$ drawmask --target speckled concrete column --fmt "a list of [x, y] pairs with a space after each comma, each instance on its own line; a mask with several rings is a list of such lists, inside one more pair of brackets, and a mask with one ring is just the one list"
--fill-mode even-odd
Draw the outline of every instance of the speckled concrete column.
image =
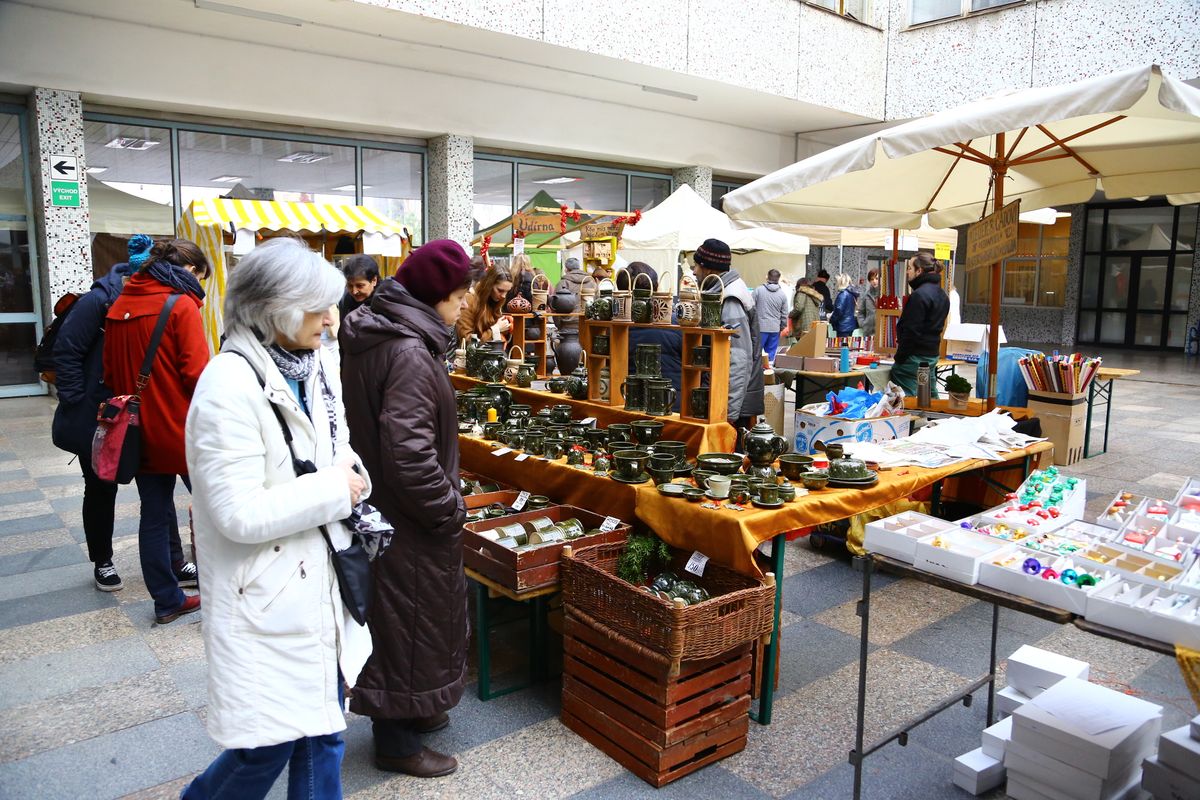
[[691, 166], [673, 170], [673, 177], [676, 188], [683, 183], [692, 187], [699, 197], [707, 203], [712, 203], [712, 168], [705, 166]]
[[[90, 223], [84, 154], [84, 133], [80, 93], [38, 88], [31, 93], [29, 102], [33, 151], [32, 171], [34, 213], [40, 238], [38, 250], [43, 289], [41, 303], [46, 318], [55, 299], [65, 293], [86, 291], [93, 282], [89, 227]], [[72, 155], [77, 157], [80, 174], [80, 206], [76, 208], [52, 207], [50, 159], [52, 155]]]
[[1063, 211], [1069, 211], [1072, 215], [1064, 293], [1061, 335], [1062, 350], [1071, 350], [1076, 342], [1082, 268], [1084, 256], [1084, 232], [1086, 221], [1087, 205], [1082, 204], [1059, 209]]
[[472, 216], [474, 191], [473, 184], [473, 138], [448, 134], [428, 140], [428, 236], [430, 240], [446, 238], [465, 243], [471, 239], [473, 234]]

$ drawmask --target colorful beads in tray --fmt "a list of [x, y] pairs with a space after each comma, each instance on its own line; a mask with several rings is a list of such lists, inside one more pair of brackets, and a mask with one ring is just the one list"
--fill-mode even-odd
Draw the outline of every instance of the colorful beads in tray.
[[1146, 498], [1129, 492], [1120, 492], [1101, 515], [1099, 520], [1118, 527], [1123, 526], [1125, 522], [1135, 514], [1137, 509]]
[[1049, 468], [1032, 472], [1020, 488], [1018, 493], [1008, 495], [1008, 499], [1019, 501], [1019, 505], [1049, 509], [1061, 507], [1066, 495], [1074, 491], [1079, 482], [1078, 478], [1062, 476], [1056, 467]]

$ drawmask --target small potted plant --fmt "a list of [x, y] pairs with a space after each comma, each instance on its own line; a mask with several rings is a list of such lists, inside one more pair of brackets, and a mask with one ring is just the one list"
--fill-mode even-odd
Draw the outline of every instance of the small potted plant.
[[950, 398], [949, 403], [949, 408], [962, 410], [967, 408], [967, 405], [972, 388], [970, 383], [964, 378], [956, 374], [951, 374], [946, 381], [946, 388]]

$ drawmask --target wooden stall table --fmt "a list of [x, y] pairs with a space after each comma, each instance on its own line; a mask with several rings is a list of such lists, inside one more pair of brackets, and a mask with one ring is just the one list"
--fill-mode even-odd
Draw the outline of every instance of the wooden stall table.
[[[576, 411], [574, 415], [579, 418], [594, 417], [599, 427], [605, 427], [614, 423], [628, 423], [639, 420], [656, 420], [664, 423], [662, 439], [686, 442], [689, 458], [705, 452], [732, 452], [736, 443], [736, 431], [728, 422], [706, 423], [695, 420], [683, 419], [677, 414], [666, 416], [652, 416], [637, 412], [632, 412], [605, 404], [573, 399], [566, 395], [539, 390], [507, 386], [515, 402], [531, 405], [535, 412], [543, 407], [559, 404], [570, 404]], [[485, 381], [459, 374], [452, 374], [451, 379], [456, 389], [463, 391], [487, 384]]]
[[[477, 695], [482, 702], [526, 688], [546, 678], [547, 650], [547, 601], [549, 596], [559, 591], [558, 584], [540, 587], [520, 592], [514, 592], [469, 567], [464, 567], [465, 576], [476, 583], [476, 630], [478, 657], [478, 672]], [[517, 603], [529, 603], [530, 639], [528, 683], [518, 684], [497, 690], [491, 689], [491, 652], [490, 647], [492, 626], [489, 603], [492, 596], [502, 596]]]
[[1097, 400], [1103, 403], [1105, 410], [1103, 448], [1098, 454], [1107, 453], [1109, 428], [1111, 412], [1113, 385], [1115, 380], [1134, 376], [1140, 374], [1140, 370], [1105, 367], [1101, 366], [1088, 388], [1087, 412], [1083, 454], [1086, 459], [1093, 455], [1090, 448], [1093, 414]]
[[[902, 467], [881, 471], [876, 485], [866, 489], [827, 489], [802, 496], [778, 509], [759, 509], [752, 506], [736, 511], [727, 508], [709, 509], [681, 498], [664, 496], [651, 484], [636, 486], [636, 514], [664, 541], [681, 549], [698, 551], [712, 559], [748, 575], [761, 578], [764, 574], [754, 559], [754, 552], [763, 541], [772, 540], [771, 570], [782, 585], [787, 532], [849, 517], [902, 499], [925, 487], [937, 486], [950, 476], [993, 467], [1010, 468], [1021, 461], [1027, 474], [1033, 458], [1054, 449], [1050, 442], [1038, 442], [1028, 447], [1007, 452], [1003, 461], [971, 460], [936, 469]], [[757, 721], [765, 725], [771, 721], [774, 689], [775, 649], [778, 645], [782, 589], [776, 593], [774, 627], [771, 643], [764, 651], [764, 675]]]
[[[917, 404], [917, 398], [908, 395], [904, 399], [905, 409], [930, 411], [935, 413], [971, 417], [984, 416], [987, 412], [986, 401], [978, 398], [969, 398], [965, 409], [951, 408], [949, 398], [932, 399], [929, 409], [918, 409]], [[1027, 408], [1000, 406], [1001, 410], [1008, 412], [1015, 419], [1020, 420], [1030, 416]]]

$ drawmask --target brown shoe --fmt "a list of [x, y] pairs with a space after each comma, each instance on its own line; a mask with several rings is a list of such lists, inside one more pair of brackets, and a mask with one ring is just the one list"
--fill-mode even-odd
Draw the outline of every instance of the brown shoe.
[[386, 771], [402, 773], [421, 778], [431, 778], [444, 776], [453, 773], [457, 768], [457, 762], [455, 758], [445, 755], [424, 747], [421, 751], [411, 756], [401, 758], [376, 755], [375, 762], [377, 768]]
[[185, 600], [181, 607], [170, 613], [156, 616], [156, 623], [160, 625], [164, 625], [174, 621], [184, 615], [190, 614], [200, 610], [201, 604], [201, 600], [200, 595], [193, 595], [185, 596]]
[[447, 712], [441, 712], [430, 717], [414, 720], [413, 726], [415, 731], [420, 734], [427, 734], [441, 730], [448, 726], [449, 722], [449, 717]]

